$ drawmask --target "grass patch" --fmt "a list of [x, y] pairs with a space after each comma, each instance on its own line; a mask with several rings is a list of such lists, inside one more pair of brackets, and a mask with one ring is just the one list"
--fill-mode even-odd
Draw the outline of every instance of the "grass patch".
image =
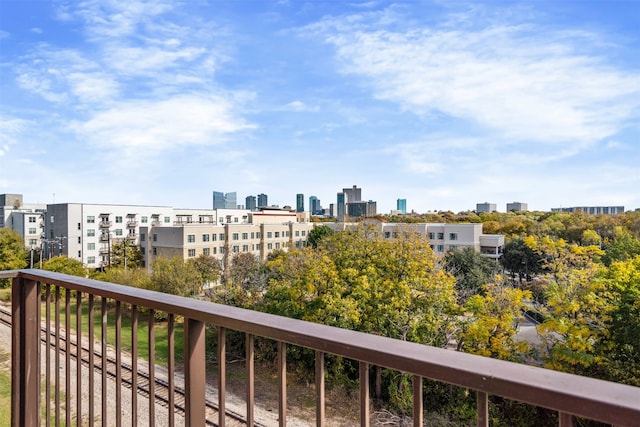
[[0, 301], [5, 302], [10, 302], [11, 300], [11, 289], [10, 287], [8, 288], [1, 288], [0, 291]]
[[11, 376], [10, 369], [9, 354], [2, 352], [0, 355], [0, 427], [10, 426], [11, 420]]
[[[168, 360], [168, 321], [156, 319], [154, 328], [155, 334], [155, 355], [157, 363], [166, 364]], [[138, 352], [138, 357], [148, 360], [149, 344], [148, 311], [139, 309], [138, 314], [137, 340]], [[132, 321], [130, 305], [122, 304], [121, 309], [121, 330], [122, 350], [130, 352], [132, 347]], [[116, 339], [116, 302], [110, 302], [107, 306], [107, 344], [115, 347]], [[174, 348], [177, 361], [181, 360], [183, 353], [183, 321], [176, 321], [174, 328]], [[100, 342], [102, 338], [102, 327], [101, 298], [96, 298], [94, 305], [94, 334], [96, 342]], [[81, 305], [81, 329], [86, 340], [89, 330], [89, 306], [87, 298], [83, 298]], [[76, 297], [72, 296], [70, 304], [70, 330], [76, 330]], [[59, 313], [60, 319], [60, 327], [64, 329], [66, 316], [64, 292], [61, 292]], [[55, 305], [52, 299], [50, 311], [51, 320], [55, 322]], [[42, 318], [45, 319], [46, 307], [42, 304]]]

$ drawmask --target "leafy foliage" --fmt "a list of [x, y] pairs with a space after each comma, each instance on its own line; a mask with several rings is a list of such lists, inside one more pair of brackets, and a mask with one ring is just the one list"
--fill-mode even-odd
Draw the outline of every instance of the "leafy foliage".
[[[6, 228], [0, 228], [0, 270], [15, 270], [24, 268], [28, 266], [28, 252], [24, 245], [24, 241], [21, 236], [10, 229]], [[0, 279], [0, 287], [5, 287], [10, 285], [10, 280], [4, 279]]]
[[484, 256], [477, 252], [472, 247], [466, 247], [461, 250], [451, 250], [446, 253], [444, 259], [444, 268], [456, 278], [456, 290], [458, 294], [459, 301], [464, 304], [468, 298], [474, 295], [482, 293], [483, 286], [493, 282], [500, 270], [500, 265], [496, 260]]
[[43, 267], [44, 270], [67, 274], [82, 277], [87, 277], [88, 273], [82, 262], [62, 256], [57, 256], [59, 257], [54, 257], [44, 262]]

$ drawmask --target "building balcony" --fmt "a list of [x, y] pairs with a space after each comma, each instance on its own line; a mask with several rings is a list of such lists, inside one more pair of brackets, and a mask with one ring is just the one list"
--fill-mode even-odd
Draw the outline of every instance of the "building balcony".
[[107, 247], [103, 247], [99, 248], [99, 254], [102, 255], [108, 255], [110, 253], [110, 249]]
[[124, 237], [129, 241], [135, 241], [138, 236], [138, 234], [136, 233], [129, 233]]
[[112, 222], [107, 220], [103, 220], [99, 222], [99, 227], [102, 228], [110, 228], [112, 224]]
[[110, 239], [110, 235], [107, 233], [102, 233], [101, 235], [100, 233], [99, 240], [101, 242], [108, 242]]
[[161, 224], [161, 222], [159, 220], [155, 219], [151, 221], [151, 226], [160, 226]]
[[138, 222], [134, 220], [130, 220], [128, 221], [127, 222], [127, 227], [129, 228], [133, 228], [137, 227], [138, 223]]
[[[424, 426], [424, 378], [463, 388], [476, 395], [477, 426], [487, 427], [489, 423], [489, 399], [491, 395], [557, 411], [559, 427], [574, 426], [576, 416], [618, 426], [637, 426], [640, 419], [640, 388], [398, 340], [182, 297], [34, 269], [0, 272], [0, 278], [12, 278], [12, 425], [25, 426], [71, 424], [72, 420], [101, 419], [102, 424], [119, 425], [143, 417], [153, 420], [157, 410], [166, 411], [166, 419], [190, 426], [225, 425], [233, 414], [227, 409], [227, 364], [226, 333], [233, 330], [243, 333], [246, 340], [245, 365], [246, 388], [242, 414], [233, 413], [248, 425], [266, 425], [255, 410], [254, 338], [259, 337], [276, 343], [277, 378], [273, 384], [278, 391], [277, 408], [279, 425], [286, 426], [288, 406], [294, 402], [287, 400], [287, 345], [295, 345], [315, 352], [315, 390], [316, 426], [325, 425], [325, 355], [337, 355], [358, 362], [360, 426], [369, 426], [371, 418], [370, 366], [412, 375], [413, 426]], [[157, 369], [155, 344], [144, 354], [150, 364], [136, 362], [143, 353], [137, 345], [137, 333], [144, 330], [154, 344], [157, 330], [156, 311], [166, 312], [167, 359], [161, 370]], [[217, 376], [215, 399], [207, 387], [206, 360], [205, 330], [206, 326], [215, 326]], [[179, 323], [183, 334], [184, 349], [182, 374], [176, 373], [175, 330]], [[156, 381], [160, 376], [167, 388], [162, 404], [156, 394]], [[132, 324], [130, 349], [126, 351], [122, 338], [125, 325]], [[142, 385], [146, 393], [135, 393], [123, 386], [125, 381]], [[77, 341], [84, 348], [82, 357], [75, 357]], [[71, 331], [71, 339], [60, 339], [64, 331]], [[214, 416], [208, 409], [212, 403], [219, 411]], [[148, 399], [148, 405], [138, 406], [138, 399]], [[126, 314], [132, 322], [121, 322]], [[79, 336], [72, 331], [87, 331]], [[123, 363], [123, 355], [132, 362]], [[107, 381], [116, 382], [110, 389]]]

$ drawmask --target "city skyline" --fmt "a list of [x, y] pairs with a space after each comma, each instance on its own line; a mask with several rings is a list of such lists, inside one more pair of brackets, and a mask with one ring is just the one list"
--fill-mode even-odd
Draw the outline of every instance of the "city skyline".
[[354, 184], [363, 189], [363, 200], [376, 200], [378, 213], [389, 213], [405, 198], [407, 212], [466, 211], [487, 200], [501, 211], [514, 200], [526, 202], [530, 211], [569, 206], [624, 206], [629, 211], [640, 207], [640, 32], [640, 16], [636, 2], [369, 2], [209, 2], [117, 1], [107, 2], [5, 2], [0, 2], [0, 96], [0, 193], [24, 193], [31, 203], [73, 202], [179, 206], [209, 208], [213, 190], [237, 191], [239, 204], [251, 195], [268, 194], [269, 205], [296, 206], [296, 194], [318, 197], [327, 210], [339, 191]]

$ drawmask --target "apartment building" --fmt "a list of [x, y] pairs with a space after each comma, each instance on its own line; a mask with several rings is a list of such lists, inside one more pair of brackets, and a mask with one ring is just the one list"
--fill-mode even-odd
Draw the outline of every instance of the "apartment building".
[[110, 264], [111, 245], [125, 241], [134, 245], [139, 244], [139, 238], [140, 228], [152, 225], [156, 227], [163, 226], [171, 226], [176, 218], [171, 207], [161, 206], [115, 205], [99, 204], [64, 203], [47, 205], [45, 216], [45, 244], [42, 249], [44, 258], [61, 255], [80, 261], [89, 268], [100, 268]]
[[292, 247], [299, 248], [305, 246], [309, 231], [313, 228], [313, 224], [308, 222], [276, 221], [269, 222], [247, 223], [217, 223], [177, 222], [174, 226], [164, 227], [143, 227], [140, 231], [140, 246], [143, 253], [146, 266], [150, 266], [160, 256], [171, 258], [176, 256], [185, 259], [195, 258], [202, 255], [215, 257], [226, 267], [234, 254], [249, 253], [264, 261], [270, 253], [277, 250], [288, 250]]
[[[387, 239], [396, 238], [403, 233], [415, 234], [428, 240], [435, 254], [443, 255], [449, 250], [460, 249], [466, 247], [471, 247], [485, 256], [497, 259], [502, 255], [505, 241], [504, 235], [490, 235], [482, 233], [482, 224], [473, 223], [465, 224], [435, 223], [387, 223], [376, 220], [369, 220], [364, 223], [371, 227], [371, 231]], [[322, 223], [337, 231], [357, 228], [359, 223]]]
[[38, 249], [41, 247], [44, 228], [44, 221], [43, 219], [46, 208], [46, 204], [23, 204], [23, 194], [0, 194], [0, 228], [9, 228], [24, 238], [24, 246], [31, 249]]
[[570, 207], [552, 208], [551, 211], [556, 212], [570, 213], [580, 211], [589, 214], [594, 215], [598, 214], [611, 215], [620, 214], [625, 212], [624, 206], [585, 206], [581, 207]]

